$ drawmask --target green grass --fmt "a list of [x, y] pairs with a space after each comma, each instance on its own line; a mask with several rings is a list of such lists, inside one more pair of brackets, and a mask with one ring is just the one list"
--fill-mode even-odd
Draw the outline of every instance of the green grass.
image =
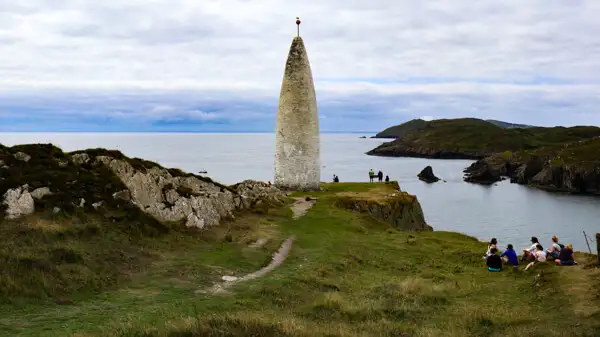
[[[461, 234], [448, 232], [403, 233], [361, 214], [334, 207], [333, 202], [339, 193], [357, 193], [373, 197], [389, 190], [385, 184], [341, 183], [324, 185], [326, 191], [309, 194], [319, 198], [315, 206], [302, 218], [292, 221], [289, 209], [275, 209], [264, 215], [252, 214], [241, 216], [233, 223], [205, 231], [173, 232], [157, 238], [148, 238], [132, 243], [140, 260], [132, 260], [133, 268], [113, 267], [128, 275], [123, 280], [100, 292], [88, 293], [77, 290], [69, 296], [75, 302], [71, 305], [58, 305], [49, 300], [32, 300], [26, 296], [0, 307], [0, 335], [5, 336], [266, 336], [566, 336], [594, 336], [600, 333], [599, 271], [593, 268], [541, 266], [527, 272], [507, 270], [500, 273], [487, 273], [482, 257], [486, 244]], [[282, 241], [293, 235], [297, 237], [289, 256], [282, 266], [263, 278], [237, 284], [225, 295], [195, 293], [199, 289], [208, 288], [226, 274], [242, 275], [266, 265]], [[75, 239], [68, 244], [82, 254], [105, 251], [95, 239]], [[265, 236], [272, 238], [266, 248], [256, 250], [247, 247], [248, 241]], [[104, 228], [104, 245], [115, 241], [107, 239], [109, 228]], [[533, 278], [543, 269], [542, 277], [532, 286]], [[66, 230], [59, 223], [55, 231]], [[43, 245], [63, 245], [47, 241]]]

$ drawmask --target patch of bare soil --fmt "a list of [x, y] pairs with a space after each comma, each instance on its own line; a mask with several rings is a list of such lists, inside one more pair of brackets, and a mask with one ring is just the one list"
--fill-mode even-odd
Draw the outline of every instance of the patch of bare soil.
[[273, 255], [272, 260], [268, 265], [256, 271], [239, 278], [229, 277], [226, 278], [223, 283], [219, 283], [208, 289], [197, 290], [196, 293], [221, 294], [228, 294], [227, 288], [237, 283], [258, 278], [263, 276], [280, 266], [286, 259], [291, 249], [295, 237], [290, 237], [284, 241], [279, 250]]
[[316, 199], [307, 200], [304, 198], [297, 197], [299, 198], [294, 198], [295, 200], [294, 204], [292, 204], [291, 209], [293, 212], [293, 219], [297, 220], [298, 219], [306, 214], [310, 208], [312, 208], [316, 202]]

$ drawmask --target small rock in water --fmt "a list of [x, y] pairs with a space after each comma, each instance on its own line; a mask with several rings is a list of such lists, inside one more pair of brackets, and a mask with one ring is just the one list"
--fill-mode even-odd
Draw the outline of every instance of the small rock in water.
[[227, 281], [225, 282], [230, 282], [235, 281], [239, 278], [238, 277], [232, 276], [222, 276], [222, 280]]

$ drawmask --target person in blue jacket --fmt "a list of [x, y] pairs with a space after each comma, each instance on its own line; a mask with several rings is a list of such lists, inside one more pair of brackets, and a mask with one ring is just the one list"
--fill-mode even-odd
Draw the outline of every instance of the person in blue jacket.
[[503, 259], [505, 263], [510, 263], [514, 268], [518, 267], [518, 259], [516, 251], [514, 249], [512, 244], [508, 244], [507, 249], [501, 254], [501, 258]]

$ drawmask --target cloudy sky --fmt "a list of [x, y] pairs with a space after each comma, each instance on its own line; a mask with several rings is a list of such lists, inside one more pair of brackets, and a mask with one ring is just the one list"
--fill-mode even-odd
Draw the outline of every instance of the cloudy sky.
[[289, 46], [295, 33], [295, 16], [302, 17], [301, 33], [307, 47], [316, 86], [322, 131], [374, 131], [415, 118], [477, 117], [540, 125], [600, 125], [600, 0], [513, 0], [491, 1], [450, 0], [433, 1], [399, 0], [305, 0], [301, 1], [255, 0], [0, 0], [0, 131], [273, 131], [280, 85]]

